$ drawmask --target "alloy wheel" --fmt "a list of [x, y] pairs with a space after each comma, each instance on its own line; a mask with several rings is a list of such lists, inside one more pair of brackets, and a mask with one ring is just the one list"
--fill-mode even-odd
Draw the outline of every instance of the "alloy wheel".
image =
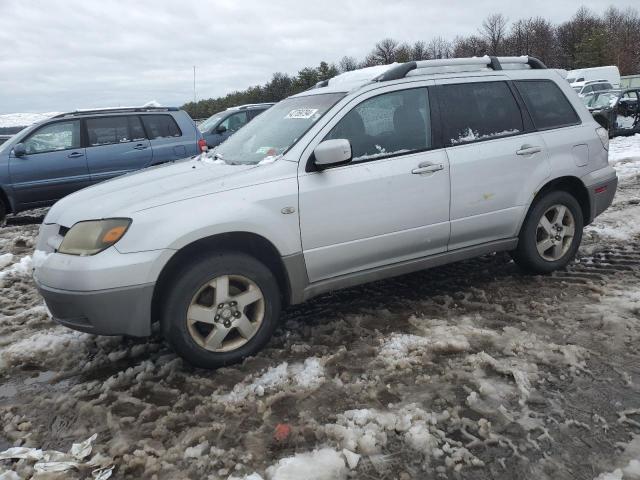
[[189, 333], [192, 338], [200, 347], [213, 352], [227, 352], [232, 351], [244, 345], [258, 332], [265, 315], [265, 302], [263, 293], [256, 283], [246, 277], [239, 275], [224, 275], [212, 279], [201, 287], [193, 297], [187, 312], [187, 324]]
[[540, 219], [537, 226], [536, 233], [536, 243], [537, 251], [544, 260], [551, 262], [558, 261], [570, 250], [575, 233], [575, 220], [573, 215], [568, 207], [560, 204], [556, 204], [547, 209]]

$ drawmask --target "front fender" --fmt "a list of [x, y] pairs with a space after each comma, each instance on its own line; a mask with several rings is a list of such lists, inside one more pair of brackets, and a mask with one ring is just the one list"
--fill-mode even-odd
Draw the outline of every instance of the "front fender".
[[297, 180], [293, 177], [238, 189], [175, 202], [137, 212], [132, 216], [133, 222], [128, 232], [116, 246], [123, 254], [149, 250], [171, 249], [176, 251], [195, 241], [218, 234], [234, 232], [247, 232], [259, 235], [270, 241], [282, 256], [298, 253], [302, 250], [299, 230]]

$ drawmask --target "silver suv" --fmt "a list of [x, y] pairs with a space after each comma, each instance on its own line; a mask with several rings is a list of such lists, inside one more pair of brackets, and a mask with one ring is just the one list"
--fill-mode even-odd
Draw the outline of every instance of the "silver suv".
[[618, 183], [614, 169], [608, 165], [608, 137], [564, 79], [533, 57], [481, 58], [420, 61], [349, 72], [276, 104], [210, 153], [114, 179], [66, 197], [51, 208], [41, 228], [34, 260], [36, 281], [55, 321], [74, 329], [97, 334], [147, 336], [157, 320], [166, 339], [178, 353], [197, 366], [211, 368], [235, 362], [265, 346], [276, 326], [281, 309], [330, 291], [498, 251], [509, 251], [524, 270], [542, 274], [564, 267], [577, 252], [584, 227], [610, 205]]

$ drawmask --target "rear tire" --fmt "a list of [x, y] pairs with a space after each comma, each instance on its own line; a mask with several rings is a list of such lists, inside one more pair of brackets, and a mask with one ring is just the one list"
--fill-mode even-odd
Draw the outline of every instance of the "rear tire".
[[194, 366], [211, 369], [236, 363], [260, 350], [266, 345], [277, 325], [281, 307], [280, 294], [276, 278], [267, 267], [251, 256], [239, 253], [224, 252], [195, 257], [188, 262], [175, 274], [173, 282], [164, 289], [165, 295], [161, 311], [161, 327], [164, 337], [177, 353]]
[[565, 267], [574, 257], [580, 245], [584, 223], [582, 210], [577, 200], [570, 193], [563, 191], [552, 191], [539, 198], [530, 209], [520, 232], [518, 246], [512, 255], [516, 263], [525, 271], [542, 274], [551, 272]]
[[7, 212], [8, 212], [8, 209], [3, 200], [0, 197], [0, 225], [3, 225], [5, 221]]

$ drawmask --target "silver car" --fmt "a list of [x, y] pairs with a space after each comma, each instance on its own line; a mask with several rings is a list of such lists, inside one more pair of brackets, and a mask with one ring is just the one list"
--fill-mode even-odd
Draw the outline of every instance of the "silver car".
[[533, 57], [479, 58], [420, 61], [348, 72], [276, 104], [212, 152], [121, 177], [72, 194], [57, 203], [49, 212], [41, 228], [34, 260], [36, 282], [55, 320], [71, 328], [102, 335], [148, 336], [157, 320], [166, 339], [180, 355], [197, 366], [212, 368], [238, 361], [264, 347], [274, 330], [282, 308], [330, 291], [498, 251], [508, 251], [524, 270], [543, 274], [563, 267], [573, 258], [580, 244], [583, 228], [611, 204], [618, 183], [614, 169], [608, 165], [608, 137], [564, 79]]

